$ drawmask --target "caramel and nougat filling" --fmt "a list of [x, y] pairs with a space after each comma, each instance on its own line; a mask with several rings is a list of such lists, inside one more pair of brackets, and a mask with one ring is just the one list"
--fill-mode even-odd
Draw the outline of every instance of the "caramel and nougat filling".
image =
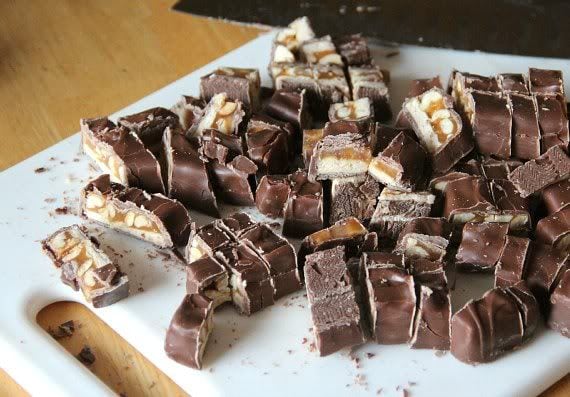
[[319, 246], [329, 241], [341, 239], [349, 239], [358, 236], [363, 236], [367, 233], [367, 229], [355, 218], [351, 217], [337, 223], [330, 227], [316, 232], [308, 236], [308, 240], [312, 246]]

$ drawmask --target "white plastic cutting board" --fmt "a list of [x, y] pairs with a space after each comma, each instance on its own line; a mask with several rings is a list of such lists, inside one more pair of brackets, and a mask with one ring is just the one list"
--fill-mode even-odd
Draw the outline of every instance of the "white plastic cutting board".
[[[411, 350], [406, 345], [382, 346], [369, 343], [350, 353], [344, 351], [322, 359], [311, 348], [311, 323], [306, 299], [301, 292], [278, 301], [276, 305], [248, 318], [240, 317], [228, 306], [215, 314], [215, 329], [208, 344], [203, 371], [192, 370], [169, 360], [163, 352], [163, 339], [171, 316], [183, 297], [185, 278], [182, 265], [162, 258], [149, 259], [157, 251], [145, 243], [90, 225], [105, 247], [111, 247], [118, 253], [117, 260], [130, 279], [132, 296], [108, 308], [93, 311], [190, 394], [194, 397], [237, 396], [350, 396], [374, 394], [381, 389], [384, 396], [403, 395], [405, 390], [415, 396], [534, 396], [570, 371], [570, 341], [551, 331], [542, 331], [529, 345], [490, 364], [473, 367], [458, 362], [449, 354], [439, 355], [427, 350]], [[0, 365], [31, 394], [49, 396], [98, 396], [111, 394], [110, 390], [36, 324], [35, 317], [39, 310], [56, 300], [81, 300], [81, 296], [59, 281], [59, 273], [41, 252], [38, 241], [59, 227], [82, 221], [74, 215], [50, 215], [56, 207], [67, 205], [76, 210], [78, 192], [88, 179], [96, 175], [87, 158], [79, 153], [79, 136], [75, 135], [0, 174], [0, 248], [2, 253], [0, 277]], [[483, 74], [502, 72], [525, 72], [528, 66], [561, 69], [570, 79], [570, 61], [509, 56], [404, 46], [397, 56], [385, 57], [395, 49], [375, 48], [376, 63], [391, 71], [392, 102], [396, 111], [412, 79], [441, 75], [444, 85], [452, 68]], [[219, 66], [257, 67], [265, 84], [270, 84], [266, 71], [272, 35], [264, 35], [115, 114], [124, 115], [156, 106], [170, 107], [183, 94], [197, 94], [199, 77]], [[458, 279], [453, 297], [455, 310], [472, 294], [480, 294], [491, 285], [487, 277], [471, 276]], [[199, 224], [207, 223], [206, 217], [193, 214]], [[37, 167], [48, 168], [45, 173], [34, 173]]]

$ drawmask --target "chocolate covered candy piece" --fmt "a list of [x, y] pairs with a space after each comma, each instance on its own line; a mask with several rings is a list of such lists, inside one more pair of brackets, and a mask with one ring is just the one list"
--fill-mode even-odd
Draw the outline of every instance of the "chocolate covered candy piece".
[[303, 161], [306, 168], [308, 168], [315, 148], [318, 142], [324, 137], [324, 133], [323, 129], [304, 129], [303, 132], [302, 149]]
[[513, 297], [520, 311], [523, 322], [523, 342], [527, 341], [533, 337], [539, 325], [541, 316], [537, 300], [536, 299], [524, 281], [520, 281], [503, 289]]
[[181, 304], [174, 314], [166, 334], [164, 349], [168, 357], [181, 364], [196, 369], [202, 369], [202, 360], [209, 336], [213, 329], [213, 318], [214, 306], [212, 301], [206, 297], [199, 294], [188, 294], [184, 298]]
[[322, 229], [324, 225], [323, 210], [323, 186], [318, 182], [311, 182], [308, 178], [306, 171], [297, 171], [289, 176], [291, 186], [291, 190], [284, 209], [284, 216], [283, 233], [285, 236], [302, 238], [314, 232]]
[[261, 213], [267, 216], [274, 218], [282, 217], [284, 213], [284, 208], [291, 191], [291, 187], [287, 176], [266, 175], [261, 178], [257, 188], [255, 200], [256, 206]]
[[255, 163], [260, 173], [274, 174], [287, 173], [289, 166], [288, 162], [289, 158], [289, 145], [287, 133], [283, 130], [278, 128], [268, 128], [260, 130], [249, 130], [245, 135], [245, 139], [248, 157]]
[[248, 316], [274, 303], [274, 288], [272, 285], [269, 272], [262, 258], [258, 256], [252, 248], [247, 244], [241, 242], [236, 245], [226, 247], [216, 251], [216, 258], [229, 270], [232, 301], [234, 305], [240, 314]]
[[61, 280], [75, 290], [80, 290], [87, 301], [97, 308], [108, 306], [122, 299], [126, 298], [129, 294], [129, 279], [120, 269], [99, 247], [89, 236], [84, 233], [77, 224], [60, 229], [41, 241], [42, 249], [50, 258], [56, 267], [61, 269]]
[[376, 123], [373, 132], [373, 137], [370, 139], [373, 145], [373, 149], [372, 153], [375, 157], [377, 155], [385, 149], [386, 149], [396, 136], [405, 131], [411, 131], [404, 128], [401, 128], [389, 126], [380, 123]]
[[[514, 159], [506, 160], [497, 160], [492, 158], [488, 158], [480, 162], [475, 160], [472, 160], [459, 164], [457, 168], [467, 172], [472, 175], [481, 175], [490, 180], [501, 180], [508, 179], [508, 174], [523, 164], [522, 162]], [[471, 166], [474, 171], [468, 171]]]
[[546, 217], [541, 219], [536, 225], [535, 234], [536, 239], [546, 244], [563, 253], [569, 253], [570, 249], [570, 207], [567, 206], [559, 211], [551, 214]]
[[529, 161], [516, 169], [509, 174], [509, 180], [512, 181], [517, 189], [523, 197], [527, 197], [555, 183], [570, 178], [570, 158], [566, 152], [559, 146], [554, 146], [539, 157]]
[[495, 77], [490, 77], [474, 74], [456, 71], [454, 71], [451, 76], [450, 85], [452, 96], [458, 107], [465, 116], [467, 120], [472, 120], [474, 110], [470, 98], [470, 93], [474, 91], [491, 92], [500, 93], [499, 83]]
[[456, 179], [447, 183], [445, 191], [443, 214], [451, 223], [461, 224], [469, 222], [491, 222], [495, 221], [498, 210], [494, 205], [486, 180], [480, 177], [474, 176], [468, 176], [468, 177]]
[[497, 78], [500, 90], [504, 93], [511, 94], [515, 93], [516, 94], [529, 95], [528, 82], [526, 77], [524, 74], [508, 73], [498, 74]]
[[409, 258], [420, 258], [432, 261], [442, 261], [445, 257], [451, 231], [450, 226], [444, 218], [439, 218], [419, 217], [408, 222], [399, 234], [397, 243], [394, 252], [402, 254]]
[[316, 64], [313, 68], [313, 78], [316, 80], [319, 92], [318, 98], [319, 100], [321, 112], [323, 113], [327, 112], [332, 103], [344, 102], [351, 99], [351, 95], [350, 88], [345, 76], [343, 67], [333, 64]]
[[231, 301], [231, 293], [229, 285], [229, 279], [227, 270], [213, 257], [208, 255], [189, 264], [186, 268], [187, 281], [186, 282], [186, 292], [189, 294], [199, 294], [211, 300], [214, 308], [226, 302]]
[[252, 246], [260, 257], [263, 259], [271, 278], [271, 282], [274, 289], [274, 300], [301, 289], [301, 284], [297, 267], [297, 259], [295, 251], [292, 245], [286, 240], [278, 235], [270, 228], [264, 224], [257, 224], [240, 235], [240, 241], [244, 241]]
[[552, 247], [539, 243], [533, 243], [528, 260], [525, 279], [529, 288], [537, 299], [541, 308], [543, 314], [548, 314], [550, 308], [549, 301], [550, 294], [556, 286], [559, 279], [565, 270], [569, 268], [570, 262], [567, 254], [560, 253], [552, 249]]
[[192, 231], [185, 249], [184, 254], [187, 263], [191, 263], [206, 256], [213, 256], [217, 250], [231, 244], [235, 241], [234, 235], [224, 227], [222, 226], [220, 221], [215, 221]]
[[157, 107], [138, 113], [118, 118], [118, 124], [134, 132], [141, 140], [147, 149], [151, 151], [156, 157], [160, 154], [163, 135], [164, 130], [168, 127], [175, 129], [180, 126], [180, 122], [178, 116], [171, 111], [161, 107]]
[[342, 58], [341, 57], [336, 50], [335, 46], [330, 36], [324, 36], [324, 37], [307, 40], [300, 45], [300, 57], [302, 61], [311, 64], [333, 64], [343, 66]]
[[545, 153], [550, 148], [554, 146], [561, 146], [566, 150], [570, 141], [569, 134], [569, 128], [567, 111], [565, 102], [563, 96], [557, 96], [535, 95], [538, 112], [538, 121], [541, 133], [541, 153]]
[[364, 253], [361, 259], [364, 272], [367, 298], [365, 302], [370, 320], [373, 339], [380, 344], [396, 344], [409, 342], [412, 336], [413, 324], [416, 307], [416, 298], [413, 278], [402, 265], [403, 257], [391, 254], [375, 252], [373, 253]]
[[522, 160], [530, 160], [540, 156], [540, 146], [541, 136], [538, 121], [538, 113], [537, 104], [532, 96], [516, 94], [509, 94], [509, 100], [511, 104], [512, 112], [512, 155]]
[[372, 60], [367, 41], [361, 34], [352, 34], [334, 39], [334, 43], [343, 60], [346, 65], [351, 66], [367, 65], [371, 64]]
[[493, 271], [500, 258], [508, 231], [508, 225], [503, 223], [466, 223], [463, 229], [461, 241], [455, 259], [456, 266], [459, 270], [472, 272]]
[[[434, 78], [416, 79], [411, 81], [408, 93], [407, 92], [406, 98], [416, 97], [433, 88], [443, 89], [439, 76], [432, 77]], [[413, 129], [409, 121], [405, 115], [405, 112], [401, 109], [398, 114], [396, 119], [395, 126], [400, 128]]]
[[202, 212], [215, 217], [220, 216], [215, 195], [209, 179], [207, 168], [207, 159], [200, 152], [199, 142], [195, 139], [188, 139], [180, 133], [167, 128], [164, 133], [163, 144], [163, 164], [162, 168], [165, 174], [166, 189], [169, 197], [179, 201], [189, 208]]
[[367, 223], [370, 221], [376, 207], [378, 197], [381, 191], [381, 185], [369, 175], [364, 178], [340, 178], [332, 180], [331, 193], [331, 205], [329, 218], [329, 222], [333, 223], [349, 217], [354, 217], [362, 222]]
[[526, 265], [529, 255], [531, 247], [531, 239], [512, 236], [505, 236], [505, 243], [495, 267], [495, 287], [505, 287], [513, 285], [522, 280], [525, 273]]
[[452, 316], [451, 335], [451, 352], [456, 359], [469, 364], [489, 362], [494, 360], [503, 354], [517, 347], [522, 343], [524, 330], [523, 319], [517, 303], [513, 296], [500, 288], [495, 288], [485, 293], [481, 299], [471, 301]]
[[319, 92], [318, 85], [314, 76], [313, 67], [309, 65], [300, 63], [283, 63], [271, 65], [270, 70], [274, 83], [275, 89], [284, 91], [299, 92], [305, 90], [310, 105], [315, 105], [319, 98]]
[[508, 101], [508, 97], [503, 97], [489, 92], [472, 91], [469, 96], [473, 112], [470, 120], [472, 127], [474, 140], [479, 153], [486, 156], [493, 156], [503, 159], [508, 159], [511, 155], [511, 138], [512, 120], [511, 107]]
[[206, 103], [204, 100], [196, 97], [183, 95], [182, 97], [170, 110], [178, 116], [181, 125], [184, 130], [187, 130], [189, 135], [193, 135], [202, 116]]
[[451, 171], [447, 173], [440, 176], [437, 176], [432, 179], [429, 184], [429, 188], [433, 191], [439, 195], [443, 195], [445, 192], [449, 183], [455, 180], [460, 179], [471, 176], [470, 174], [463, 172]]
[[558, 95], [564, 95], [564, 85], [562, 73], [560, 70], [552, 70], [533, 68], [529, 68], [529, 82], [530, 92], [533, 94]]
[[371, 102], [369, 98], [365, 97], [353, 101], [349, 101], [342, 103], [336, 103], [331, 105], [328, 112], [329, 120], [334, 123], [335, 122], [342, 121], [355, 124], [359, 129], [360, 132], [367, 133], [374, 120], [374, 110]]
[[370, 228], [378, 232], [379, 236], [395, 240], [407, 223], [416, 218], [429, 216], [433, 205], [435, 201], [435, 196], [427, 192], [417, 192], [409, 193], [397, 191], [388, 188], [384, 188], [378, 198], [378, 204], [372, 217], [370, 223]]
[[370, 145], [367, 139], [360, 134], [346, 133], [348, 134], [332, 135], [326, 136], [317, 143], [314, 150], [309, 168], [309, 178], [312, 180], [321, 180], [348, 177], [363, 176], [367, 173], [369, 164], [372, 158]]
[[461, 118], [453, 109], [453, 102], [450, 96], [445, 94], [443, 90], [438, 88], [433, 88], [418, 96], [409, 98], [404, 102], [403, 110], [419, 140], [432, 158], [432, 167], [435, 172], [443, 173], [447, 171], [474, 148], [472, 139], [464, 128]]
[[238, 103], [242, 103], [244, 107], [250, 111], [257, 109], [259, 106], [260, 80], [259, 71], [256, 69], [236, 68], [230, 67], [221, 67], [200, 78], [200, 94], [201, 98], [208, 102], [217, 94], [222, 93], [226, 94], [228, 100]]
[[390, 97], [387, 85], [389, 81], [389, 76], [376, 65], [364, 65], [362, 66], [348, 66], [348, 73], [352, 88], [352, 96], [355, 101], [361, 98], [369, 98], [372, 102], [376, 121], [385, 122], [391, 119], [392, 115], [390, 107]]
[[313, 30], [309, 19], [305, 16], [297, 18], [293, 21], [285, 28], [280, 30], [275, 37], [274, 42], [279, 45], [283, 46], [290, 51], [294, 53], [299, 49], [300, 44], [315, 37], [315, 34]]
[[542, 192], [542, 199], [546, 208], [548, 213], [551, 214], [559, 211], [567, 206], [570, 202], [570, 180], [563, 180], [545, 188]]
[[226, 93], [220, 93], [212, 96], [205, 109], [202, 117], [196, 128], [195, 134], [201, 136], [206, 129], [214, 129], [228, 135], [237, 135], [239, 127], [246, 113], [242, 109], [242, 102], [237, 100], [231, 100]]
[[494, 179], [489, 182], [491, 192], [494, 204], [499, 210], [499, 214], [494, 216], [494, 222], [508, 223], [510, 230], [517, 231], [522, 231], [530, 229], [532, 219], [530, 213], [530, 200], [521, 196], [512, 182], [506, 179]]
[[447, 280], [442, 264], [423, 259], [417, 259], [412, 262], [412, 273], [416, 290], [417, 305], [412, 335], [410, 342], [410, 348], [425, 349], [450, 350], [450, 344], [451, 303]]
[[149, 194], [139, 188], [129, 188], [111, 181], [109, 174], [104, 174], [88, 183], [81, 193], [80, 202], [82, 215], [111, 228], [152, 243], [160, 247], [165, 248], [186, 244], [193, 225], [187, 210], [180, 202], [166, 197], [160, 194]]
[[223, 229], [237, 241], [237, 239], [241, 238], [241, 235], [257, 225], [257, 224], [248, 214], [241, 212], [237, 212], [219, 220], [218, 223], [219, 227]]
[[380, 183], [392, 189], [410, 192], [414, 191], [423, 178], [426, 159], [426, 153], [419, 143], [413, 139], [409, 133], [401, 131], [381, 153], [370, 161], [368, 169], [368, 173]]
[[151, 193], [165, 193], [160, 166], [156, 158], [150, 151], [146, 149], [143, 143], [136, 134], [124, 127], [118, 127], [107, 118], [81, 119], [81, 131], [82, 149], [88, 156], [92, 158], [102, 171], [109, 174], [114, 182], [120, 183], [129, 186], [139, 187]]
[[570, 269], [564, 272], [557, 286], [554, 290], [550, 298], [551, 310], [548, 318], [547, 325], [552, 329], [558, 332], [564, 336], [570, 339]]
[[312, 119], [309, 109], [309, 105], [306, 90], [302, 90], [298, 92], [280, 90], [276, 90], [272, 96], [267, 102], [264, 111], [269, 115], [277, 119], [289, 122], [299, 130], [302, 130], [310, 126]]
[[324, 356], [331, 354], [339, 350], [361, 344], [366, 340], [361, 324], [362, 320], [352, 280], [345, 259], [344, 247], [339, 246], [328, 250], [317, 252], [307, 256], [304, 271], [304, 275], [316, 344], [319, 355]]

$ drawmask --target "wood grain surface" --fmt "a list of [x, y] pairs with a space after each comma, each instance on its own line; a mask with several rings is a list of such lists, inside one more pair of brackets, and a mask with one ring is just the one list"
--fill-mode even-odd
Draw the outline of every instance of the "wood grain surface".
[[[110, 1], [44, 0], [15, 1], [3, 0], [0, 4], [0, 135], [0, 171], [76, 132], [79, 118], [110, 114], [254, 38], [260, 33], [258, 29], [204, 19], [170, 11], [172, 1], [156, 0], [147, 1], [117, 0]], [[74, 356], [87, 344], [97, 357], [90, 369], [116, 392], [132, 396], [186, 395], [179, 387], [85, 307], [77, 303], [61, 302], [45, 307], [38, 316], [38, 323], [46, 330], [73, 319], [77, 327], [74, 337], [58, 340]], [[0, 395], [20, 397], [28, 394], [0, 369]], [[550, 397], [570, 396], [570, 376], [566, 376], [542, 395]]]

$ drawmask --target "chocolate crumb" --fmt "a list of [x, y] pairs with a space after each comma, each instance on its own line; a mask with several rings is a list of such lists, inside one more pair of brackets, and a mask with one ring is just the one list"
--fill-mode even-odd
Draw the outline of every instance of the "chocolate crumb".
[[301, 343], [304, 344], [306, 344], [308, 340], [305, 336], [304, 338], [303, 338]]
[[60, 215], [65, 215], [69, 214], [69, 208], [66, 206], [61, 207], [55, 208], [55, 214]]
[[93, 364], [96, 360], [95, 356], [91, 350], [89, 346], [85, 345], [78, 355], [77, 354], [76, 358], [85, 365], [89, 366]]
[[376, 395], [380, 395], [382, 392], [382, 388], [379, 388], [378, 390], [377, 388]]
[[375, 357], [376, 354], [374, 353], [367, 352], [366, 355], [367, 358], [370, 359], [374, 357]]
[[137, 292], [142, 292], [140, 293], [144, 292], [144, 288], [141, 286], [139, 286], [137, 290], [139, 291]]
[[75, 325], [73, 320], [69, 320], [69, 321], [63, 323], [58, 326], [56, 330], [49, 328], [48, 327], [48, 332], [54, 339], [58, 340], [67, 337], [71, 337], [73, 334], [75, 330]]
[[397, 56], [401, 53], [398, 51], [393, 51], [388, 53], [384, 56], [387, 58], [391, 58], [395, 56]]
[[49, 168], [44, 167], [40, 167], [38, 168], [37, 168], [33, 171], [37, 174], [43, 173], [49, 170], [47, 169]]
[[56, 201], [56, 199], [54, 198], [48, 198], [44, 199], [44, 202], [48, 203], [52, 203]]

